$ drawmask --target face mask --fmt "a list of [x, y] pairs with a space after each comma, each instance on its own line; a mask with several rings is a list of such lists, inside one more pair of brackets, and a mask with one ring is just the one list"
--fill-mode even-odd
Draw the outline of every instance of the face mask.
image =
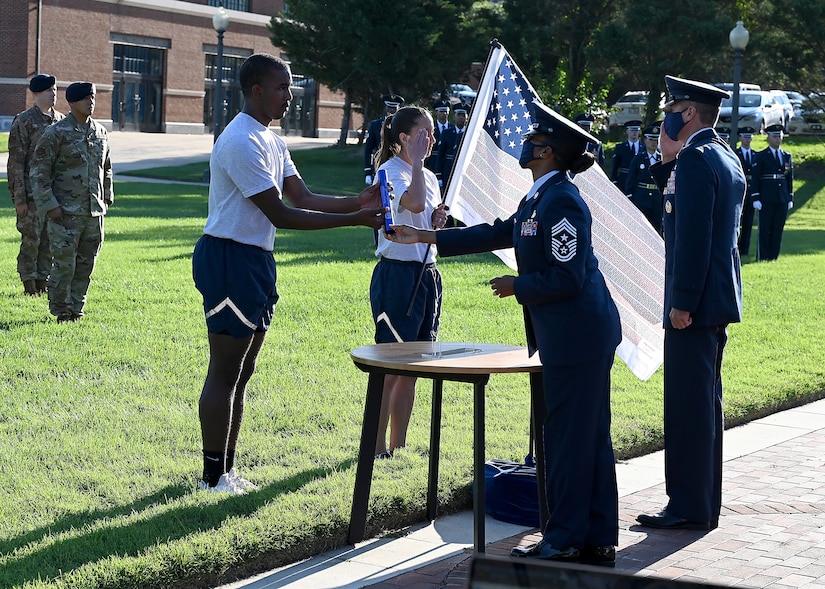
[[668, 137], [674, 141], [677, 141], [679, 133], [686, 124], [682, 118], [682, 111], [678, 112], [672, 112], [665, 115], [662, 128]]
[[535, 148], [540, 146], [535, 145], [529, 141], [525, 140], [522, 146], [522, 150], [521, 154], [519, 158], [519, 164], [521, 168], [526, 168], [527, 164], [532, 161], [539, 158], [533, 156], [533, 152]]

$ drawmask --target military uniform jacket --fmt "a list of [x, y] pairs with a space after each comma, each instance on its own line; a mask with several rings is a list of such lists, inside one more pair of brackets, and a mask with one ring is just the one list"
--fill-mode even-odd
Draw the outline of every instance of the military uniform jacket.
[[635, 203], [647, 206], [660, 206], [661, 200], [661, 193], [650, 172], [650, 158], [647, 150], [645, 150], [633, 158], [630, 165], [624, 191]]
[[515, 281], [515, 297], [523, 307], [528, 349], [532, 355], [538, 348], [543, 365], [571, 365], [585, 362], [613, 353], [622, 336], [618, 311], [610, 295], [594, 254], [591, 241], [591, 215], [578, 190], [564, 173], [557, 173], [540, 186], [534, 197], [530, 194], [522, 200], [516, 213], [507, 219], [465, 228], [440, 230], [437, 235], [439, 254], [445, 256], [482, 252], [511, 247], [515, 248], [519, 275]]
[[752, 172], [755, 164], [758, 152], [752, 149], [750, 151], [750, 161], [746, 160], [742, 147], [741, 146], [734, 151], [739, 159], [745, 174], [747, 186], [746, 197], [746, 204], [752, 204], [752, 195], [754, 188], [754, 180]]
[[742, 206], [746, 189], [744, 172], [733, 150], [711, 129], [703, 129], [681, 150], [676, 159], [666, 164], [656, 164], [650, 169], [663, 194], [664, 204], [663, 228], [665, 245], [664, 327], [670, 329], [669, 310], [674, 308], [690, 312], [695, 326], [719, 326], [741, 321], [742, 305], [742, 287], [737, 239]]
[[9, 158], [8, 163], [8, 187], [14, 204], [18, 205], [33, 201], [29, 175], [31, 162], [37, 142], [46, 128], [53, 123], [62, 119], [64, 115], [58, 111], [54, 111], [54, 116], [41, 110], [36, 105], [14, 117], [9, 134], [8, 143]]
[[466, 130], [466, 125], [460, 133], [458, 128], [454, 126], [445, 130], [441, 135], [436, 167], [436, 176], [445, 186], [450, 176], [461, 140]]
[[35, 147], [35, 156], [30, 175], [33, 194], [38, 209], [46, 212], [60, 206], [66, 214], [103, 216], [113, 201], [112, 170], [107, 132], [103, 126], [90, 118], [88, 126], [80, 124], [70, 113], [67, 117], [47, 128]]
[[382, 128], [384, 122], [384, 118], [380, 118], [372, 121], [369, 125], [367, 135], [364, 142], [364, 174], [373, 176], [375, 175], [374, 156], [380, 146]]
[[791, 154], [780, 149], [782, 157], [782, 164], [777, 163], [769, 147], [755, 154], [756, 158], [752, 171], [754, 186], [752, 196], [753, 200], [773, 204], [781, 204], [791, 202], [793, 198], [793, 167]]
[[[441, 145], [442, 138], [441, 137], [443, 133], [440, 128], [439, 123], [436, 121], [434, 125], [434, 133], [435, 143], [432, 148], [431, 155], [425, 163], [428, 169], [429, 169], [435, 173], [440, 180], [440, 174], [438, 166], [438, 155]], [[451, 130], [454, 132], [456, 128], [453, 123], [448, 122], [445, 126], [444, 131]]]
[[[611, 180], [623, 191], [626, 181], [626, 175], [628, 174], [631, 163], [636, 154], [630, 145], [628, 141], [616, 145], [614, 151], [612, 160], [613, 162], [611, 174]], [[644, 146], [640, 140], [637, 144], [640, 153], [645, 152]]]

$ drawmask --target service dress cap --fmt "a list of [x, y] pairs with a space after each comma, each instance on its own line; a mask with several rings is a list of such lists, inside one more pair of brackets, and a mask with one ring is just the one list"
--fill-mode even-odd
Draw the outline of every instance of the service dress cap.
[[765, 128], [765, 132], [769, 135], [782, 135], [784, 130], [782, 125], [775, 124], [769, 126]]
[[595, 117], [590, 113], [580, 113], [574, 117], [574, 122], [575, 122], [585, 129], [589, 131], [592, 127]]
[[665, 75], [665, 81], [669, 96], [669, 100], [665, 106], [669, 106], [678, 101], [690, 101], [713, 105], [719, 107], [723, 99], [731, 97], [730, 93], [715, 86], [701, 82]]
[[465, 114], [469, 113], [470, 109], [470, 105], [464, 102], [459, 102], [453, 106], [453, 113], [461, 113]]
[[68, 86], [65, 93], [67, 102], [71, 103], [79, 101], [95, 93], [96, 93], [95, 84], [87, 82], [75, 82]]
[[642, 133], [645, 138], [658, 140], [660, 136], [660, 127], [657, 125], [649, 125], [642, 130]]
[[582, 153], [585, 149], [588, 142], [598, 143], [599, 141], [578, 124], [571, 121], [539, 102], [535, 101], [529, 105], [530, 114], [532, 123], [529, 130], [525, 133], [524, 138], [528, 139], [534, 135], [545, 134], [560, 138], [565, 141], [580, 143]]
[[740, 129], [739, 129], [738, 133], [739, 137], [743, 137], [750, 138], [752, 137], [755, 131], [752, 127], [747, 126]]
[[433, 105], [434, 111], [449, 112], [451, 105], [448, 100], [442, 99], [443, 100], [436, 101]]
[[404, 98], [399, 95], [390, 93], [382, 96], [381, 98], [384, 103], [387, 107], [394, 108], [398, 108], [404, 104]]
[[625, 123], [625, 128], [631, 130], [640, 130], [642, 126], [643, 122], [640, 120], [632, 120]]
[[56, 78], [53, 76], [45, 74], [38, 74], [31, 79], [29, 83], [29, 87], [32, 92], [37, 93], [44, 91], [56, 85]]

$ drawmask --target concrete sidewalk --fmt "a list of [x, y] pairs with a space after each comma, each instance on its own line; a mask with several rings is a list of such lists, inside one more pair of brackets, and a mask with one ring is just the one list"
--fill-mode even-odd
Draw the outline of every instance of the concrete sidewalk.
[[[751, 587], [785, 588], [798, 587], [825, 587], [825, 399], [779, 413], [725, 432], [723, 506], [719, 527], [711, 532], [650, 530], [636, 525], [636, 514], [660, 510], [665, 500], [663, 451], [617, 464], [620, 498], [620, 539], [615, 570], [629, 574]], [[225, 585], [219, 589], [357, 589], [368, 585], [374, 589], [404, 588], [427, 589], [466, 587], [472, 550], [472, 512], [438, 518], [431, 525], [409, 528], [402, 537], [373, 540], [340, 549], [236, 583]], [[538, 532], [487, 518], [488, 555], [505, 556], [516, 544], [536, 542], [540, 537]]]

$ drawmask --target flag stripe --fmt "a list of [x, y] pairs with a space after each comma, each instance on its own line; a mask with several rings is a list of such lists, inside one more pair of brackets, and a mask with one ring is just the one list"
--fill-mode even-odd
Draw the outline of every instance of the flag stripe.
[[[491, 51], [456, 160], [451, 180], [445, 191], [445, 200], [453, 216], [468, 225], [493, 222], [497, 218], [505, 219], [512, 215], [533, 183], [530, 171], [520, 169], [517, 161], [521, 150], [521, 137], [530, 127], [528, 104], [538, 98], [536, 92], [504, 49], [499, 44]], [[663, 362], [663, 318], [664, 246], [660, 237], [636, 208], [610, 181], [598, 165], [584, 172], [573, 178], [590, 210], [593, 219], [592, 232], [593, 247], [621, 317], [623, 340], [616, 353], [640, 379], [647, 380]], [[493, 252], [513, 269], [517, 269], [513, 249]]]

